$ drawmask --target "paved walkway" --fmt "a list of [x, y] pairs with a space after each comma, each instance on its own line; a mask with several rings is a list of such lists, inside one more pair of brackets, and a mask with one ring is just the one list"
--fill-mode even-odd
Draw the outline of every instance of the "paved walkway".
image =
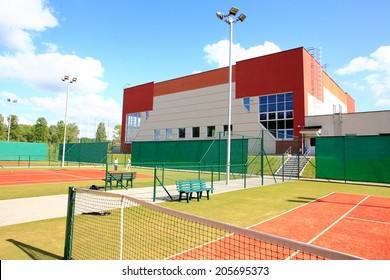
[[[67, 195], [54, 195], [52, 196], [48, 196], [25, 198], [6, 200], [0, 200], [0, 226], [10, 225], [28, 222], [48, 219], [62, 217], [66, 217], [67, 205]], [[127, 195], [144, 201], [153, 202], [153, 187], [147, 187], [145, 188], [137, 188], [125, 190], [118, 190], [113, 192]], [[237, 190], [244, 188], [243, 180], [231, 180], [228, 187], [225, 182], [214, 182], [214, 194]], [[156, 203], [171, 200], [162, 187], [157, 187]], [[261, 178], [249, 178], [246, 183], [246, 188], [249, 188], [261, 186]], [[176, 185], [165, 187], [175, 200], [178, 198], [178, 193], [176, 190]], [[264, 177], [264, 185], [275, 184], [274, 179], [271, 177]]]

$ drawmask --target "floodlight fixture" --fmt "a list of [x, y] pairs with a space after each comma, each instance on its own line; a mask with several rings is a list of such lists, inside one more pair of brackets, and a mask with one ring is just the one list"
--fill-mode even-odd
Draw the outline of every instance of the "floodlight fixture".
[[240, 15], [237, 19], [237, 20], [242, 22], [246, 19], [246, 15], [244, 14], [240, 14]]
[[216, 15], [220, 20], [223, 20], [224, 16], [221, 12], [217, 12]]
[[228, 15], [230, 16], [230, 15], [234, 16], [238, 13], [239, 9], [235, 7], [232, 7], [230, 10]]

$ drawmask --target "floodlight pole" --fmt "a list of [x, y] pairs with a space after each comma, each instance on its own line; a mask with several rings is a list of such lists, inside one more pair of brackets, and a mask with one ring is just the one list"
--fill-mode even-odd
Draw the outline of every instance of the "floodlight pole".
[[231, 106], [232, 100], [232, 52], [233, 30], [233, 25], [234, 21], [230, 16], [228, 19], [228, 23], [230, 27], [230, 33], [229, 54], [229, 80], [228, 101], [228, 118], [227, 139], [227, 149], [226, 170], [226, 184], [229, 185], [230, 181], [230, 165], [231, 143], [231, 118], [232, 104]]
[[64, 167], [65, 159], [65, 155], [66, 137], [67, 117], [68, 104], [69, 90], [70, 83], [76, 82], [77, 80], [77, 78], [75, 78], [69, 79], [69, 76], [65, 75], [63, 79], [62, 77], [62, 81], [67, 82], [67, 86], [66, 101], [65, 107], [64, 126], [64, 135], [63, 139], [62, 156], [61, 167]]
[[10, 111], [8, 125], [8, 133], [7, 142], [11, 141], [10, 140], [10, 131], [11, 127], [12, 113], [12, 103], [17, 103], [17, 99], [11, 100], [11, 98], [7, 98], [7, 102], [11, 103], [10, 104]]
[[238, 21], [244, 21], [246, 17], [243, 13], [237, 19], [230, 16], [235, 16], [239, 9], [232, 7], [227, 15], [223, 15], [222, 13], [218, 12], [216, 14], [219, 19], [222, 20], [226, 17], [225, 22], [229, 24], [230, 28], [229, 56], [229, 71], [228, 106], [228, 116], [227, 139], [227, 145], [226, 168], [226, 184], [229, 185], [230, 181], [230, 165], [231, 143], [231, 132], [232, 98], [232, 53], [233, 31], [233, 24]]

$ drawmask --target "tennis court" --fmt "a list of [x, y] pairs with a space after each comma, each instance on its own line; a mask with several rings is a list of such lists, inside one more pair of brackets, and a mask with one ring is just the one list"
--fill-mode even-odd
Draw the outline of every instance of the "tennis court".
[[390, 232], [390, 200], [389, 198], [339, 193], [333, 193], [313, 201], [300, 207], [287, 212], [281, 215], [251, 227], [251, 229], [295, 240], [361, 257], [367, 259], [390, 259], [390, 237], [388, 233]]
[[[388, 234], [390, 230], [390, 198], [338, 193], [333, 193], [316, 200], [249, 228], [251, 230], [284, 238], [340, 252], [361, 258], [375, 260], [390, 259], [390, 238]], [[296, 250], [288, 250], [286, 246], [280, 246], [264, 241], [257, 240], [234, 254], [234, 260], [246, 255], [245, 250], [249, 251], [253, 247], [259, 248], [252, 259], [260, 259], [257, 255], [261, 256], [265, 255], [271, 259], [315, 259], [315, 255], [306, 254], [302, 251]], [[212, 252], [217, 253], [213, 255], [213, 259], [226, 259], [225, 252], [221, 250], [216, 251], [212, 248], [232, 248], [241, 236], [234, 234], [177, 255], [172, 259], [194, 259], [208, 255]]]
[[[2, 179], [0, 182], [0, 186], [31, 184], [63, 182], [89, 181], [100, 180], [105, 177], [105, 170], [91, 169], [40, 169], [38, 170], [2, 170], [0, 174]], [[137, 178], [153, 178], [153, 175], [141, 174], [137, 174]]]

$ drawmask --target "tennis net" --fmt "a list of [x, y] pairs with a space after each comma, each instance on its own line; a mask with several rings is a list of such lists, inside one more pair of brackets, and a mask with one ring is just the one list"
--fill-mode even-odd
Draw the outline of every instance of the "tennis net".
[[313, 260], [336, 259], [357, 259], [357, 257], [291, 240], [187, 214], [146, 202], [124, 195], [70, 187], [69, 193], [66, 237], [64, 259], [96, 260], [228, 260]]

